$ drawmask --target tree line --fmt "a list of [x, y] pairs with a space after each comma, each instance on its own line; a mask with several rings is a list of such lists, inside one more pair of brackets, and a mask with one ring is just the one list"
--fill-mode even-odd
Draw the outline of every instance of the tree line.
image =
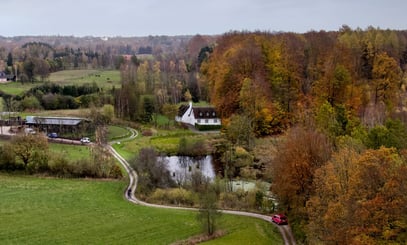
[[41, 83], [20, 95], [13, 96], [3, 92], [1, 95], [5, 102], [5, 110], [12, 111], [49, 110], [67, 109], [88, 108], [93, 106], [102, 107], [106, 104], [114, 105], [113, 93], [114, 89], [105, 91], [98, 87], [96, 83], [77, 85], [60, 85], [56, 83], [44, 82], [46, 83]]
[[120, 167], [116, 164], [114, 159], [109, 152], [100, 145], [94, 145], [90, 147], [90, 157], [85, 159], [76, 160], [72, 160], [61, 154], [52, 152], [49, 148], [48, 141], [45, 135], [39, 135], [30, 134], [28, 135], [20, 135], [14, 136], [10, 142], [6, 143], [0, 147], [0, 170], [10, 172], [22, 172], [28, 174], [36, 174], [50, 176], [65, 177], [84, 178], [88, 177], [93, 178], [121, 178], [122, 174]]
[[207, 60], [201, 67], [203, 87], [207, 88], [210, 101], [219, 109], [223, 118], [229, 118], [233, 115], [243, 116], [248, 120], [252, 120], [253, 130], [257, 137], [279, 133], [290, 125], [315, 112], [327, 102], [334, 108], [337, 114], [342, 113], [348, 122], [356, 118], [361, 120], [364, 124], [372, 126], [383, 123], [388, 116], [396, 112], [403, 121], [403, 113], [399, 113], [405, 104], [405, 74], [407, 59], [407, 32], [383, 30], [373, 28], [352, 30], [345, 26], [337, 32], [309, 32], [304, 34], [284, 33], [228, 33], [219, 38], [215, 47]]

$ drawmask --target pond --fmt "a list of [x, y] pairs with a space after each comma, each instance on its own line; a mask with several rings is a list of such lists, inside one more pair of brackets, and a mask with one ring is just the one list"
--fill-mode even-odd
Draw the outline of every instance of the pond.
[[212, 180], [215, 178], [215, 172], [212, 163], [212, 156], [208, 155], [207, 156], [199, 157], [177, 156], [163, 157], [163, 160], [167, 163], [167, 167], [173, 179], [178, 182], [183, 182], [191, 178], [192, 174], [198, 171], [204, 176]]

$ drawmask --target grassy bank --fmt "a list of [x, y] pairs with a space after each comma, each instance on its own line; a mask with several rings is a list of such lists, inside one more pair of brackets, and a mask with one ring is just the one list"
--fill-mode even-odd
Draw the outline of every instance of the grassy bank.
[[[63, 179], [47, 179], [24, 176], [11, 176], [0, 174], [0, 221], [0, 242], [8, 244], [59, 244], [63, 243], [80, 244], [168, 244], [200, 233], [200, 225], [197, 221], [195, 212], [150, 208], [131, 204], [123, 199], [123, 190], [126, 185], [125, 181], [106, 181]], [[221, 229], [227, 230], [227, 235], [207, 244], [227, 244], [233, 240], [233, 244], [282, 244], [280, 237], [273, 225], [256, 219], [225, 215], [221, 219]]]

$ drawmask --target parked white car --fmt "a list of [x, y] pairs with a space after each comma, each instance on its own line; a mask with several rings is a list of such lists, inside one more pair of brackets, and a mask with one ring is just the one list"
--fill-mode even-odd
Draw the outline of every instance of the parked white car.
[[30, 128], [26, 128], [24, 130], [26, 135], [27, 134], [36, 134], [36, 131], [34, 129]]
[[85, 138], [81, 138], [80, 141], [83, 143], [90, 143], [91, 142], [89, 138], [87, 137], [83, 137]]

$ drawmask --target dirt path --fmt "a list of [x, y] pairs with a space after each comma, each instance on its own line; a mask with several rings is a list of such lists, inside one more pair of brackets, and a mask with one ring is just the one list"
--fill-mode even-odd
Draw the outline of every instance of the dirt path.
[[[161, 205], [148, 203], [140, 200], [134, 195], [137, 186], [138, 178], [136, 171], [130, 166], [128, 162], [115, 151], [111, 145], [108, 145], [107, 147], [115, 158], [119, 161], [129, 174], [129, 184], [125, 192], [126, 199], [135, 204], [158, 208], [174, 209], [185, 210], [197, 211], [199, 209], [193, 208], [180, 207]], [[296, 242], [292, 233], [289, 225], [285, 225], [281, 226], [275, 224], [271, 222], [270, 216], [255, 213], [239, 211], [225, 210], [218, 210], [223, 213], [236, 215], [247, 216], [261, 219], [271, 223], [275, 225], [279, 230], [282, 236], [285, 245], [295, 245]], [[137, 132], [133, 129], [132, 134], [133, 138], [137, 136]]]

